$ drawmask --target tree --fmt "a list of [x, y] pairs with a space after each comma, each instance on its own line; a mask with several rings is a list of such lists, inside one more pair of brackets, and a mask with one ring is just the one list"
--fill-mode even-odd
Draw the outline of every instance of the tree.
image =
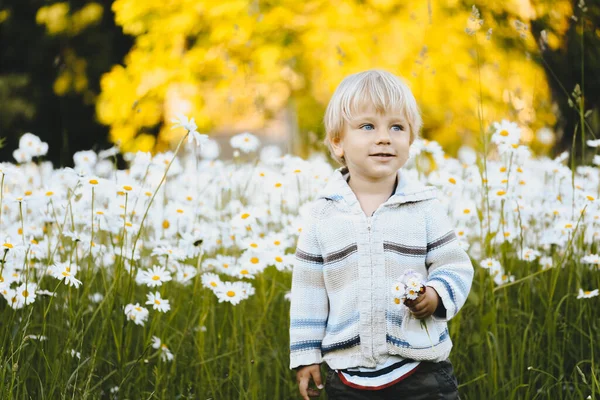
[[0, 160], [12, 160], [12, 151], [17, 147], [20, 134], [31, 131], [49, 143], [48, 159], [60, 165], [72, 165], [72, 155], [76, 150], [108, 147], [107, 128], [95, 121], [95, 103], [99, 88], [100, 75], [119, 62], [129, 49], [131, 42], [114, 23], [114, 16], [110, 10], [111, 1], [86, 1], [52, 2], [37, 0], [6, 0], [0, 7], [0, 110], [0, 137], [7, 137], [6, 146], [0, 150]]
[[[423, 110], [426, 136], [438, 140], [452, 152], [465, 143], [474, 144], [481, 130], [486, 130], [491, 122], [505, 118], [516, 120], [523, 126], [525, 142], [533, 142], [535, 130], [556, 123], [542, 67], [526, 57], [521, 49], [505, 45], [505, 39], [512, 35], [517, 42], [521, 33], [505, 19], [491, 20], [486, 27], [494, 32], [487, 41], [480, 25], [472, 28], [480, 31], [475, 36], [465, 33], [472, 10], [455, 3], [423, 1], [399, 4], [388, 0], [346, 1], [312, 0], [301, 2], [287, 0], [264, 2], [236, 0], [218, 4], [209, 1], [185, 0], [159, 1], [116, 0], [113, 5], [117, 23], [136, 40], [123, 65], [116, 66], [102, 78], [97, 114], [100, 121], [110, 126], [110, 141], [120, 141], [125, 149], [151, 146], [156, 139], [156, 149], [168, 147], [182, 132], [171, 131], [167, 122], [178, 112], [193, 115], [203, 131], [218, 129], [259, 129], [272, 117], [291, 107], [297, 113], [301, 132], [315, 131], [322, 135], [321, 119], [330, 94], [345, 75], [368, 68], [381, 67], [404, 76], [409, 82]], [[480, 103], [483, 111], [481, 122], [477, 112]], [[528, 37], [530, 44], [535, 51], [534, 38]], [[496, 31], [504, 32], [496, 39]]]

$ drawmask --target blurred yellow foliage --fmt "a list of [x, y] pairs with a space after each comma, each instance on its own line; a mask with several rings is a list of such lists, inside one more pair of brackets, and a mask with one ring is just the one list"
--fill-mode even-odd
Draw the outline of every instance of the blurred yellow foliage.
[[70, 48], [66, 48], [63, 52], [63, 67], [60, 71], [54, 83], [53, 88], [56, 95], [63, 96], [70, 91], [81, 93], [85, 92], [88, 88], [88, 81], [86, 73], [87, 61], [84, 59], [76, 56], [75, 52]]
[[59, 2], [48, 6], [44, 6], [39, 8], [36, 15], [36, 23], [40, 25], [45, 25], [48, 34], [51, 35], [65, 34], [73, 36], [81, 32], [89, 26], [100, 22], [104, 10], [101, 4], [95, 3], [89, 3], [70, 15], [70, 8], [68, 2]]
[[[464, 32], [472, 24], [471, 9], [462, 8], [457, 1], [440, 2], [428, 0], [400, 3], [390, 0], [346, 1], [336, 0], [278, 1], [265, 4], [248, 0], [235, 0], [219, 3], [206, 0], [116, 0], [112, 6], [116, 20], [126, 33], [136, 36], [135, 44], [121, 66], [117, 65], [102, 78], [96, 113], [100, 121], [111, 126], [111, 139], [130, 147], [138, 134], [149, 128], [159, 130], [157, 149], [166, 147], [184, 132], [170, 130], [170, 119], [180, 112], [195, 117], [200, 131], [258, 129], [287, 107], [295, 107], [302, 129], [320, 130], [323, 111], [334, 89], [345, 75], [371, 68], [384, 68], [402, 76], [409, 82], [423, 111], [425, 134], [453, 152], [464, 143], [473, 144], [480, 131], [478, 112], [480, 103], [485, 129], [492, 122], [505, 118], [517, 121], [530, 133], [556, 122], [544, 71], [530, 56], [538, 51], [535, 41], [526, 27], [532, 18], [548, 15], [558, 36], [549, 39], [551, 47], [560, 42], [572, 11], [567, 0], [554, 1], [551, 7], [533, 6], [527, 1], [489, 2], [489, 8], [480, 10], [482, 22], [473, 36]], [[495, 21], [489, 16], [508, 11], [518, 19]], [[503, 49], [503, 40], [495, 40], [496, 34], [517, 44]]]
[[0, 10], [0, 24], [7, 20], [10, 16], [10, 10], [4, 9], [6, 10]]

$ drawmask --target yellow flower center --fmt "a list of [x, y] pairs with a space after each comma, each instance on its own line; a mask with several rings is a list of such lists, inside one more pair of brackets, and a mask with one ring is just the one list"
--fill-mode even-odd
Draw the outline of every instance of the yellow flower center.
[[276, 256], [275, 259], [277, 262], [282, 262], [283, 260], [280, 256]]
[[502, 136], [506, 137], [509, 136], [509, 132], [506, 130], [502, 130], [499, 134]]
[[209, 283], [211, 284], [210, 285], [213, 287], [217, 287], [217, 283], [213, 281]]
[[449, 178], [449, 182], [453, 184], [456, 184], [456, 179], [453, 178]]
[[91, 179], [90, 181], [89, 179], [89, 183], [93, 185], [99, 184], [97, 183], [99, 182], [95, 179]]
[[249, 213], [245, 213], [243, 214], [242, 214], [241, 218], [243, 219], [247, 219], [250, 215]]
[[232, 297], [233, 297], [235, 296], [235, 292], [230, 290], [231, 291], [227, 291], [227, 296]]
[[154, 275], [152, 278], [152, 280], [156, 281], [161, 279], [160, 278], [158, 275]]
[[249, 260], [254, 264], [257, 264], [259, 262], [259, 258], [255, 257], [253, 257]]

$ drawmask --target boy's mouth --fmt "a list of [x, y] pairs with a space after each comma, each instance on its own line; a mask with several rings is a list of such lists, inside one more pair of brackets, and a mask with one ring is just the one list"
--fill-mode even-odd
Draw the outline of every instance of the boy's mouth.
[[395, 155], [388, 153], [375, 153], [377, 154], [372, 154], [371, 156], [388, 157], [395, 157]]

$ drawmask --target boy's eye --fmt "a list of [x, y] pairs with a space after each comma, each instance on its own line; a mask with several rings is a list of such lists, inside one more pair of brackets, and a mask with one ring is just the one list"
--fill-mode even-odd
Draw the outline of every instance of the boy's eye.
[[[393, 128], [399, 128], [394, 130], [398, 131], [403, 131], [405, 130], [404, 125], [402, 125], [396, 124], [391, 127]], [[366, 130], [372, 130], [374, 127], [374, 125], [369, 123], [369, 124], [362, 125], [360, 128], [362, 129], [368, 127], [370, 128]]]
[[[360, 127], [361, 129], [367, 127], [369, 127], [374, 128], [373, 124], [367, 124], [363, 125]], [[372, 129], [368, 129], [366, 130], [370, 130]]]

